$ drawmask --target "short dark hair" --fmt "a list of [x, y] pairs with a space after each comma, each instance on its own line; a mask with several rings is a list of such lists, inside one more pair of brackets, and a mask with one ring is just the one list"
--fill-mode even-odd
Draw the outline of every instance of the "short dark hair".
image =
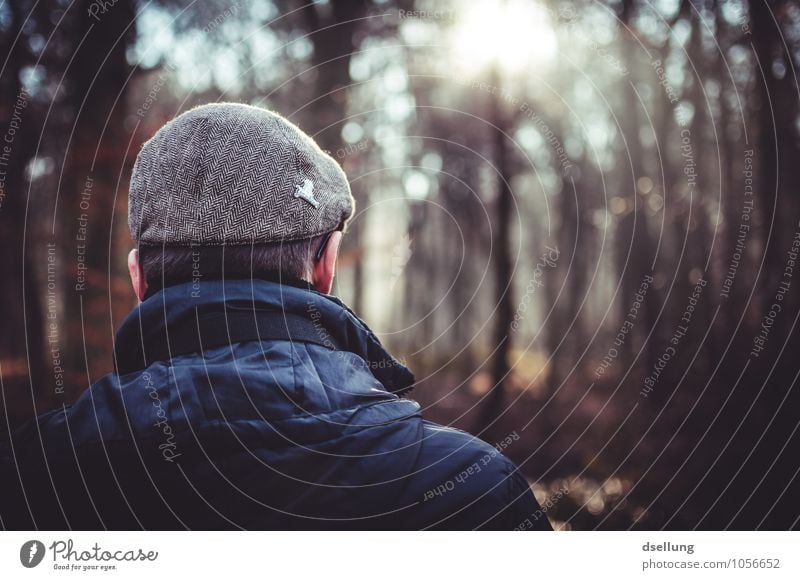
[[315, 257], [330, 234], [323, 234], [309, 239], [265, 244], [210, 246], [181, 246], [139, 245], [139, 259], [144, 275], [151, 290], [196, 280], [243, 279], [257, 278], [297, 280], [308, 280]]

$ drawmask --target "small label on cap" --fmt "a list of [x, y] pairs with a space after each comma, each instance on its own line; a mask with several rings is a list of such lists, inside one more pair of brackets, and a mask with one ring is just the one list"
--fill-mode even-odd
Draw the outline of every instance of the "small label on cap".
[[302, 198], [316, 208], [320, 205], [318, 200], [314, 196], [313, 192], [314, 184], [310, 179], [305, 179], [303, 185], [295, 185], [294, 198]]

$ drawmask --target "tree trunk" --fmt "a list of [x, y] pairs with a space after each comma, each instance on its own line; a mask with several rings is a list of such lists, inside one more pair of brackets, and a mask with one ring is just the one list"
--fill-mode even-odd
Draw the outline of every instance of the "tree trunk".
[[[487, 395], [481, 419], [482, 424], [487, 427], [500, 416], [504, 400], [509, 371], [508, 359], [511, 343], [510, 329], [513, 315], [512, 266], [510, 241], [510, 223], [512, 218], [513, 196], [510, 186], [509, 162], [506, 135], [509, 129], [507, 119], [502, 110], [502, 105], [496, 95], [492, 95], [490, 106], [490, 118], [493, 125], [491, 129], [497, 175], [496, 221], [494, 225], [493, 256], [494, 289], [495, 295], [495, 314], [492, 349], [496, 349], [490, 361], [492, 387]], [[491, 76], [491, 86], [499, 87], [499, 75], [495, 66]]]

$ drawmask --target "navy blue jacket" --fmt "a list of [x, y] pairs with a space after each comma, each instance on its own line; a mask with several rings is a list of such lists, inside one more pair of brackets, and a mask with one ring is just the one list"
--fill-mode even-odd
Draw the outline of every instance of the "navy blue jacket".
[[[339, 300], [299, 286], [261, 280], [185, 283], [157, 291], [132, 312], [116, 334], [117, 371], [102, 378], [70, 406], [43, 415], [18, 430], [0, 452], [2, 487], [0, 515], [5, 528], [84, 529], [507, 529], [550, 528], [524, 478], [498, 449], [464, 432], [424, 421], [418, 403], [403, 396], [415, 381], [411, 372], [385, 351], [373, 333]], [[228, 307], [277, 311], [310, 319], [321, 340], [248, 340], [156, 360], [140, 356], [165, 330]]]

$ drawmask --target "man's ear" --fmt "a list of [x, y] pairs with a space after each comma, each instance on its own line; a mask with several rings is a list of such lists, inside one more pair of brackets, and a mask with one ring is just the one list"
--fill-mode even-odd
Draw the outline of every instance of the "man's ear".
[[147, 292], [148, 286], [139, 258], [138, 250], [133, 248], [128, 255], [128, 259], [127, 263], [133, 289], [135, 294], [140, 301], [142, 301]]
[[342, 238], [342, 231], [334, 231], [328, 239], [324, 252], [320, 260], [314, 264], [310, 281], [316, 290], [325, 294], [329, 294], [331, 290], [335, 273], [335, 269], [339, 248]]

